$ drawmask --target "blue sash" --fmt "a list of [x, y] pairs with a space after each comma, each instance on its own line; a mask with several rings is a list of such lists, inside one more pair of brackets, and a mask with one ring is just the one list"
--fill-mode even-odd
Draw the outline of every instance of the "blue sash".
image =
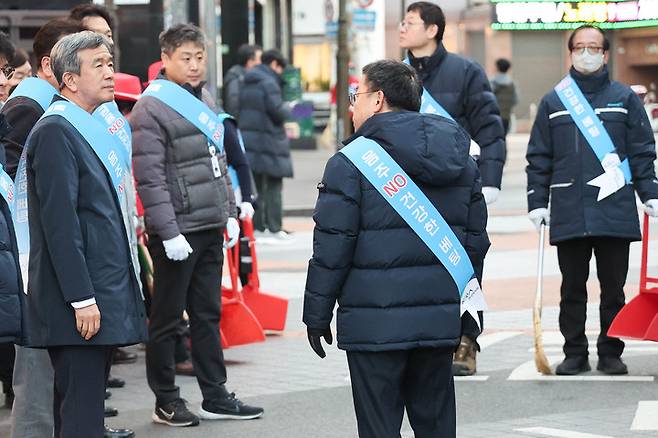
[[91, 114], [94, 118], [102, 123], [106, 127], [107, 131], [117, 143], [122, 151], [122, 161], [126, 169], [132, 169], [132, 136], [130, 126], [128, 122], [120, 112], [116, 102], [112, 101], [101, 105]]
[[[424, 87], [423, 92], [421, 100], [421, 105], [420, 112], [430, 114], [437, 114], [444, 117], [454, 121], [454, 119], [433, 97]], [[410, 65], [409, 57], [406, 57], [403, 62]]]
[[340, 151], [350, 160], [421, 239], [449, 272], [457, 287], [461, 298], [461, 314], [468, 311], [479, 325], [478, 310], [484, 310], [486, 306], [482, 292], [469, 257], [459, 240], [443, 217], [413, 181], [378, 143], [364, 137], [359, 137]]
[[21, 81], [6, 101], [19, 96], [27, 97], [37, 102], [41, 106], [44, 111], [49, 107], [53, 98], [57, 94], [57, 90], [48, 82], [42, 79], [34, 77], [30, 77]]
[[11, 212], [14, 207], [14, 183], [10, 176], [4, 171], [2, 164], [0, 164], [0, 195], [3, 197], [9, 208]]
[[196, 98], [180, 86], [170, 81], [159, 79], [152, 82], [141, 95], [144, 96], [152, 96], [158, 99], [177, 112], [201, 131], [220, 151], [223, 150], [223, 143], [224, 131], [222, 121], [211, 109], [200, 100]]
[[601, 163], [604, 173], [588, 182], [588, 185], [599, 187], [598, 201], [599, 201], [614, 193], [626, 185], [632, 182], [631, 172], [628, 159], [621, 162], [611, 138], [602, 123], [576, 83], [571, 76], [567, 75], [554, 89], [571, 117]]

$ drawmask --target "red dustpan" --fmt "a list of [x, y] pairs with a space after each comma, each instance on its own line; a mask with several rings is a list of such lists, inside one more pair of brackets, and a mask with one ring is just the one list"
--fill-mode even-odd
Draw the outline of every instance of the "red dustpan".
[[284, 331], [288, 307], [288, 299], [262, 292], [260, 289], [253, 223], [251, 219], [247, 218], [242, 221], [242, 228], [244, 235], [249, 238], [249, 245], [252, 261], [252, 269], [248, 276], [248, 281], [242, 290], [242, 294], [245, 304], [253, 311], [264, 330]]
[[608, 331], [608, 336], [615, 337], [645, 340], [658, 341], [658, 278], [651, 278], [647, 276], [648, 247], [649, 239], [649, 219], [647, 214], [644, 215], [642, 248], [640, 280], [640, 293], [623, 307], [612, 323]]
[[220, 330], [222, 345], [224, 348], [264, 341], [265, 337], [262, 327], [255, 315], [243, 302], [242, 295], [238, 290], [238, 267], [239, 259], [238, 244], [227, 251], [227, 260], [230, 274], [232, 289], [223, 288], [222, 293], [222, 306], [220, 326]]

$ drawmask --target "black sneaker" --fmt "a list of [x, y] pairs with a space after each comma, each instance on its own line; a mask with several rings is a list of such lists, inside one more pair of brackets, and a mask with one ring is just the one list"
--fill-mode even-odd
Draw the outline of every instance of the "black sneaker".
[[556, 375], [577, 375], [591, 370], [591, 368], [588, 360], [588, 356], [584, 355], [580, 356], [568, 356], [564, 359], [562, 363], [557, 366], [556, 371]]
[[613, 356], [600, 356], [597, 365], [597, 369], [605, 374], [610, 375], [624, 375], [628, 374], [628, 368], [622, 361], [619, 357]]
[[234, 393], [229, 393], [225, 398], [212, 400], [204, 400], [199, 411], [200, 418], [207, 420], [233, 419], [242, 420], [256, 419], [262, 416], [265, 411], [261, 408], [246, 405], [236, 398]]
[[199, 426], [199, 418], [188, 410], [186, 403], [183, 399], [178, 399], [172, 402], [162, 405], [156, 407], [152, 417], [153, 422], [176, 427]]

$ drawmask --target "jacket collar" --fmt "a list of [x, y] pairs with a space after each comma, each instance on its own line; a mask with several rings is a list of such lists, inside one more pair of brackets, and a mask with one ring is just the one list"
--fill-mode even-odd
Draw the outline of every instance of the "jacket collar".
[[445, 57], [447, 52], [441, 40], [438, 44], [437, 48], [433, 54], [429, 56], [423, 57], [414, 57], [411, 51], [408, 51], [408, 57], [410, 63], [414, 68], [421, 76], [427, 74], [439, 66]]
[[[197, 98], [197, 99], [202, 100], [202, 94], [203, 88], [207, 82], [203, 81], [196, 87], [192, 87], [189, 83], [182, 84], [181, 87], [183, 88]], [[169, 80], [166, 76], [166, 72], [165, 72], [164, 67], [157, 75], [156, 79], [160, 79]]]
[[583, 93], [593, 93], [601, 90], [609, 85], [610, 81], [607, 65], [604, 65], [602, 69], [597, 73], [586, 75], [579, 72], [572, 67], [571, 66], [570, 73]]

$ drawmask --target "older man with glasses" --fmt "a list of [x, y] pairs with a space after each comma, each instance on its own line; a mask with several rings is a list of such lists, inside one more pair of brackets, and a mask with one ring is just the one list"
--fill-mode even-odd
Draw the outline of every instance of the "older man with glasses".
[[607, 336], [608, 328], [625, 301], [623, 288], [628, 274], [629, 243], [641, 239], [634, 191], [638, 194], [650, 216], [658, 216], [658, 187], [654, 167], [656, 153], [653, 133], [642, 103], [629, 86], [610, 80], [607, 66], [610, 44], [604, 32], [597, 27], [586, 25], [575, 30], [567, 41], [572, 67], [567, 75], [540, 103], [527, 150], [527, 189], [529, 217], [538, 228], [551, 224], [550, 242], [557, 247], [559, 264], [562, 276], [559, 324], [565, 340], [563, 348], [565, 359], [556, 369], [556, 374], [573, 375], [591, 370], [588, 359], [588, 341], [585, 331], [587, 303], [587, 283], [592, 252], [596, 257], [597, 275], [601, 286], [600, 331], [597, 343], [598, 362], [597, 369], [606, 374], [628, 374], [627, 366], [620, 360], [625, 344], [619, 339]]

